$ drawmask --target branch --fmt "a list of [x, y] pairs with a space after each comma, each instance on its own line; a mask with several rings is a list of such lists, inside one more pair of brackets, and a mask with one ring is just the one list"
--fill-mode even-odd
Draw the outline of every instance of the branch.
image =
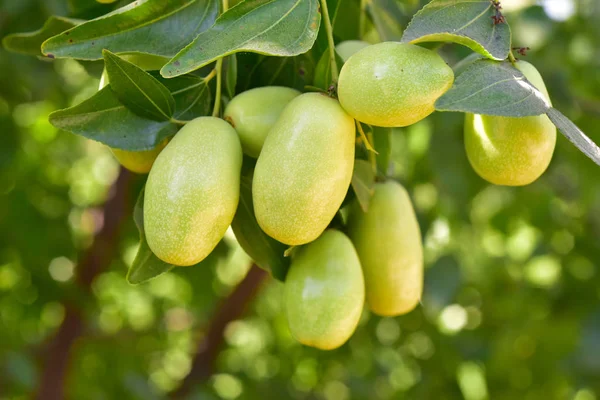
[[192, 363], [191, 371], [177, 390], [170, 395], [171, 399], [180, 399], [186, 396], [190, 392], [194, 385], [200, 384], [208, 379], [213, 374], [216, 360], [221, 350], [224, 339], [223, 335], [225, 329], [229, 323], [241, 317], [245, 311], [249, 303], [257, 294], [261, 284], [269, 274], [255, 265], [253, 265], [245, 278], [221, 304], [217, 309], [212, 319], [209, 324], [206, 332], [199, 344], [197, 352]]
[[[104, 225], [95, 237], [92, 245], [83, 256], [77, 267], [78, 274], [76, 280], [77, 284], [87, 293], [91, 292], [91, 284], [96, 276], [102, 272], [110, 263], [114, 257], [117, 250], [119, 228], [126, 215], [130, 204], [129, 187], [132, 180], [132, 174], [121, 168], [119, 175], [109, 194], [103, 209]], [[66, 398], [65, 387], [66, 377], [71, 358], [71, 350], [75, 341], [82, 335], [84, 326], [79, 307], [75, 304], [65, 303], [65, 317], [55, 336], [48, 344], [38, 389], [35, 399], [42, 400], [60, 400]]]

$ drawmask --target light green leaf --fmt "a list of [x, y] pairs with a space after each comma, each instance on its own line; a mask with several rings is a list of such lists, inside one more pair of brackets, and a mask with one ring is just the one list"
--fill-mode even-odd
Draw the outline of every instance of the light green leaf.
[[[90, 98], [80, 104], [70, 108], [52, 113], [49, 118], [51, 123], [58, 128], [98, 141], [114, 148], [132, 151], [140, 151], [153, 149], [166, 138], [175, 134], [179, 126], [166, 121], [160, 122], [143, 118], [133, 113], [120, 102], [109, 85]], [[209, 113], [211, 98], [210, 90], [202, 78], [191, 76], [180, 77], [176, 79], [168, 80], [160, 78], [157, 73], [153, 74], [168, 88], [176, 103], [174, 116], [178, 119], [189, 120]]]
[[581, 151], [593, 161], [600, 166], [600, 148], [582, 131], [571, 121], [559, 111], [553, 108], [549, 108], [547, 115], [551, 121], [555, 124], [559, 131]]
[[56, 16], [50, 16], [42, 28], [36, 31], [27, 33], [18, 33], [9, 35], [4, 38], [2, 43], [4, 48], [10, 51], [29, 55], [42, 56], [41, 47], [42, 43], [49, 38], [70, 29], [84, 21], [80, 20]]
[[193, 42], [174, 57], [161, 71], [162, 75], [166, 77], [174, 77], [188, 73], [204, 66], [221, 57], [238, 52], [247, 51], [276, 56], [293, 56], [307, 52], [312, 47], [317, 35], [320, 23], [319, 5], [318, 0], [247, 0], [240, 3], [220, 16], [212, 27], [198, 36]]
[[492, 17], [496, 16], [496, 10], [490, 0], [433, 0], [416, 14], [405, 31], [401, 41], [405, 42], [416, 43], [437, 41], [458, 43], [468, 47], [488, 58], [499, 60], [507, 59], [511, 45], [511, 32], [508, 23], [495, 23]]
[[238, 74], [237, 57], [234, 53], [224, 60], [225, 78], [225, 86], [228, 95], [231, 100], [236, 94], [237, 76]]
[[[329, 49], [322, 54], [322, 55], [315, 69], [314, 86], [322, 89], [328, 91], [332, 83], [332, 72], [331, 65]], [[344, 62], [340, 56], [336, 53], [336, 60], [338, 68], [338, 74], [340, 69]]]
[[550, 106], [542, 94], [526, 79], [524, 75], [509, 62], [499, 62], [486, 59], [482, 59], [474, 62], [467, 67], [462, 74], [457, 77], [452, 88], [436, 101], [435, 108], [439, 111], [453, 111], [501, 116], [518, 117], [540, 115], [546, 113]]
[[169, 90], [155, 78], [151, 75], [135, 65], [121, 58], [107, 50], [104, 51], [105, 66], [110, 84], [112, 90], [123, 105], [138, 115], [144, 118], [160, 121], [168, 121], [173, 115], [175, 107], [175, 101]]
[[402, 33], [401, 20], [403, 15], [397, 3], [393, 0], [372, 0], [369, 3], [367, 8], [372, 19], [374, 25], [382, 41], [400, 41], [402, 37]]
[[375, 174], [370, 163], [364, 160], [355, 160], [354, 169], [351, 184], [361, 207], [364, 212], [368, 211], [371, 198], [374, 192]]
[[47, 40], [42, 46], [42, 52], [46, 55], [58, 58], [72, 58], [84, 60], [97, 60], [102, 58], [102, 50], [107, 49], [114, 53], [125, 53], [138, 52], [171, 57], [192, 41], [197, 35], [211, 26], [217, 17], [219, 9], [219, 0], [138, 0], [113, 12], [82, 24], [68, 31]]

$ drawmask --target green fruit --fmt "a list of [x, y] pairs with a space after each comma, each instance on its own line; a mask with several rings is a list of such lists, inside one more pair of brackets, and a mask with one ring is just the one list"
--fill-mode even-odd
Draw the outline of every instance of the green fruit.
[[363, 276], [359, 260], [351, 241], [341, 232], [334, 230], [327, 230], [315, 241], [298, 249], [294, 256], [285, 283], [285, 304], [288, 322], [292, 335], [303, 344], [325, 350], [334, 349], [344, 344], [355, 330], [363, 308], [365, 292]]
[[[153, 149], [146, 151], [130, 151], [112, 148], [111, 149], [115, 157], [122, 166], [135, 173], [144, 174], [149, 172], [156, 158], [168, 143], [168, 138]], [[169, 60], [164, 57], [144, 54], [132, 54], [130, 55], [121, 55], [122, 58], [132, 63], [145, 70], [159, 70]], [[109, 84], [107, 72], [105, 68], [100, 80], [99, 89], [102, 89]]]
[[345, 62], [353, 55], [359, 51], [371, 45], [365, 41], [353, 40], [347, 40], [349, 41], [344, 41], [337, 44], [335, 48], [338, 54], [342, 59]]
[[145, 190], [144, 207], [144, 225], [149, 248], [163, 261], [176, 265], [185, 266], [196, 264], [208, 256], [222, 238], [233, 219], [238, 204], [242, 153], [238, 137], [234, 129], [222, 119], [211, 117], [200, 117], [186, 124], [159, 155], [149, 175]]
[[[541, 176], [550, 164], [556, 142], [556, 128], [546, 115], [525, 117], [520, 118], [496, 116], [467, 114], [465, 120], [465, 147], [468, 158], [473, 168], [482, 178], [496, 185], [519, 186], [531, 183]], [[517, 61], [516, 66], [541, 93], [550, 104], [550, 99], [542, 78], [534, 66], [524, 61]]]
[[285, 87], [274, 87], [263, 87], [250, 90], [242, 93], [233, 98], [226, 108], [224, 114], [224, 118], [231, 123], [238, 133], [244, 153], [253, 158], [258, 158], [268, 133], [278, 119], [281, 113], [290, 101], [301, 94], [297, 90]]
[[384, 42], [364, 48], [349, 58], [341, 69], [338, 85], [338, 94], [340, 102], [345, 110], [356, 119], [367, 124], [385, 127], [399, 127], [411, 125], [425, 118], [433, 112], [435, 101], [451, 87], [454, 79], [453, 71], [438, 54], [430, 50], [411, 44], [392, 42]]
[[293, 99], [283, 112], [269, 134], [256, 164], [253, 185], [254, 209], [258, 223], [265, 233], [277, 240], [288, 245], [301, 245], [315, 240], [327, 227], [340, 207], [349, 187], [353, 171], [355, 142], [355, 121], [347, 115], [336, 100], [319, 93], [307, 93]]
[[392, 181], [377, 184], [367, 212], [363, 212], [356, 200], [352, 207], [348, 221], [349, 235], [355, 245], [364, 273], [367, 303], [373, 312], [382, 316], [395, 316], [410, 312], [418, 303], [422, 294], [423, 282], [423, 251], [420, 229], [408, 193], [400, 184]]

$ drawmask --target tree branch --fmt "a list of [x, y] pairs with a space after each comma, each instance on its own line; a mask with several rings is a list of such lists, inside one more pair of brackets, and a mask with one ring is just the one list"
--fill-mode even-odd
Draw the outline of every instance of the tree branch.
[[[121, 224], [126, 216], [130, 203], [129, 187], [132, 180], [132, 174], [121, 167], [119, 175], [109, 194], [103, 209], [104, 225], [95, 237], [93, 243], [83, 256], [76, 269], [77, 273], [76, 282], [85, 292], [89, 292], [94, 278], [106, 268], [114, 257], [117, 250], [118, 236]], [[76, 304], [65, 303], [65, 317], [57, 332], [48, 344], [38, 388], [35, 399], [42, 400], [60, 400], [66, 398], [65, 381], [71, 358], [71, 350], [74, 343], [82, 334], [84, 325], [79, 308]]]
[[224, 339], [223, 335], [224, 331], [228, 324], [242, 316], [251, 300], [255, 297], [262, 283], [268, 275], [266, 272], [255, 265], [253, 265], [245, 278], [221, 304], [217, 309], [212, 319], [209, 324], [206, 332], [199, 344], [197, 352], [192, 363], [191, 371], [177, 390], [170, 395], [171, 399], [180, 399], [186, 396], [190, 392], [194, 385], [204, 382], [213, 374], [216, 360], [222, 348]]

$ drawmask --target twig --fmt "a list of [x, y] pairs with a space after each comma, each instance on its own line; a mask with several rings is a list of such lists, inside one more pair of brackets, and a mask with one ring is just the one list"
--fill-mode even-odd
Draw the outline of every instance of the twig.
[[321, 0], [321, 7], [323, 16], [323, 20], [325, 24], [325, 28], [327, 35], [330, 57], [331, 69], [331, 73], [333, 84], [337, 85], [339, 74], [336, 58], [335, 49], [335, 45], [333, 37], [333, 29], [332, 27], [327, 4], [327, 0]]

